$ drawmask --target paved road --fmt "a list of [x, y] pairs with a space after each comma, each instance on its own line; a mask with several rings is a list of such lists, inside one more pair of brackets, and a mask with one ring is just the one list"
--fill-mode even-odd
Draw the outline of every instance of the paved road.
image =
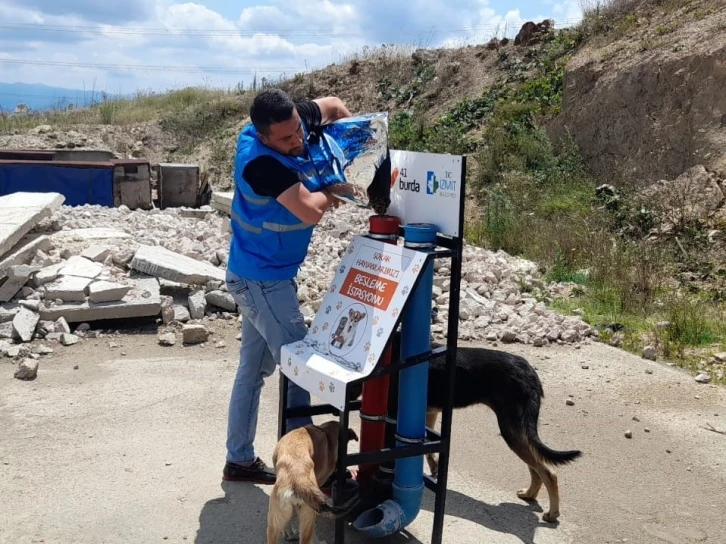
[[[0, 542], [5, 543], [263, 543], [269, 487], [221, 483], [227, 402], [235, 365], [237, 344], [229, 328], [227, 348], [160, 348], [152, 336], [122, 337], [120, 349], [110, 350], [103, 339], [64, 348], [58, 345], [52, 359], [42, 360], [37, 381], [15, 381], [9, 359], [0, 363]], [[695, 383], [691, 377], [659, 363], [652, 363], [600, 344], [579, 349], [511, 346], [507, 349], [527, 356], [538, 368], [546, 390], [540, 432], [546, 444], [559, 449], [580, 448], [586, 455], [574, 465], [560, 469], [562, 518], [557, 527], [540, 521], [547, 494], [541, 495], [541, 506], [522, 503], [514, 493], [528, 483], [527, 469], [502, 443], [493, 414], [483, 406], [456, 412], [445, 542], [458, 544], [491, 543], [558, 544], [726, 542], [726, 492], [726, 436], [704, 429], [707, 423], [726, 430], [726, 389]], [[275, 376], [263, 392], [258, 443], [260, 455], [270, 461], [276, 427], [277, 388]], [[427, 492], [420, 514], [405, 534], [390, 538], [388, 542], [429, 543], [433, 505], [432, 495]], [[320, 522], [321, 537], [332, 543], [332, 525], [326, 519]], [[346, 542], [365, 542], [352, 529]], [[575, 406], [564, 403], [570, 394]], [[630, 428], [632, 440], [623, 436]]]

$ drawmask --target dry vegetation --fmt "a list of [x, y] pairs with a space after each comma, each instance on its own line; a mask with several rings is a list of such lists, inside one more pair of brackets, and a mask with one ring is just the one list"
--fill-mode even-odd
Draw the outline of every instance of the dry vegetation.
[[[595, 41], [613, 45], [637, 26], [640, 35], [667, 36], [672, 25], [682, 24], [683, 13], [695, 19], [708, 13], [710, 2], [682, 0], [617, 0], [606, 2], [588, 1], [583, 22], [578, 27], [556, 31], [530, 46], [496, 43], [443, 50], [390, 46], [367, 49], [323, 70], [276, 81], [256, 81], [249, 87], [223, 91], [193, 88], [162, 94], [141, 94], [132, 100], [106, 101], [84, 110], [0, 118], [0, 133], [10, 133], [46, 123], [65, 128], [98, 125], [132, 126], [151, 119], [177, 143], [165, 160], [191, 159], [221, 170], [223, 179], [230, 177], [234, 139], [245, 121], [250, 101], [260, 88], [280, 85], [297, 98], [338, 95], [356, 112], [389, 110], [391, 146], [400, 149], [466, 154], [470, 157], [467, 238], [472, 242], [524, 256], [539, 263], [553, 281], [569, 282], [569, 290], [549, 301], [564, 312], [576, 311], [601, 330], [602, 339], [638, 351], [646, 344], [656, 344], [660, 353], [696, 368], [711, 353], [726, 349], [723, 301], [726, 291], [719, 280], [726, 272], [712, 262], [714, 282], [696, 282], [705, 260], [692, 257], [703, 249], [704, 224], [685, 224], [663, 237], [649, 236], [658, 213], [636, 205], [635, 195], [619, 189], [617, 193], [595, 189], [607, 180], [597, 180], [584, 164], [574, 143], [551, 142], [545, 126], [562, 108], [564, 68], [582, 46]], [[668, 16], [678, 10], [678, 20]]]

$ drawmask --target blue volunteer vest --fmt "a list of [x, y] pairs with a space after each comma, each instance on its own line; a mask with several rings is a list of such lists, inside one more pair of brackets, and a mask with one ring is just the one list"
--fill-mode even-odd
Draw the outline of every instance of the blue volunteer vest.
[[274, 281], [294, 278], [306, 256], [315, 225], [302, 222], [275, 199], [259, 195], [254, 192], [243, 176], [244, 167], [253, 159], [262, 155], [272, 156], [290, 169], [296, 172], [299, 179], [310, 192], [315, 192], [333, 184], [345, 182], [344, 171], [347, 162], [340, 147], [333, 138], [323, 133], [317, 143], [308, 142], [308, 131], [303, 122], [306, 152], [303, 157], [294, 157], [281, 154], [263, 144], [258, 138], [254, 126], [250, 123], [240, 134], [237, 144], [234, 171], [235, 188], [231, 211], [231, 225], [232, 233], [228, 263], [229, 270], [241, 277], [257, 281]]

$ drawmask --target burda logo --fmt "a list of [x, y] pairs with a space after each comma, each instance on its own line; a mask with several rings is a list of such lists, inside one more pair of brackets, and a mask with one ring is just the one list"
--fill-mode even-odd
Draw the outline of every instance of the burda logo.
[[400, 171], [399, 184], [399, 189], [418, 193], [421, 191], [421, 187], [419, 183], [415, 179], [411, 180], [407, 180], [406, 168], [402, 168]]

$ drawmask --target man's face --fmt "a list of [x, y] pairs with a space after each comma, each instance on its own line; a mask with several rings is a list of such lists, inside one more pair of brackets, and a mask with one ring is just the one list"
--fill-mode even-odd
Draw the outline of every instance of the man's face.
[[297, 110], [293, 110], [293, 115], [289, 120], [278, 123], [271, 124], [269, 128], [269, 134], [266, 136], [261, 133], [259, 136], [262, 142], [269, 147], [285, 155], [299, 156], [303, 154], [304, 150], [304, 135], [302, 125]]

